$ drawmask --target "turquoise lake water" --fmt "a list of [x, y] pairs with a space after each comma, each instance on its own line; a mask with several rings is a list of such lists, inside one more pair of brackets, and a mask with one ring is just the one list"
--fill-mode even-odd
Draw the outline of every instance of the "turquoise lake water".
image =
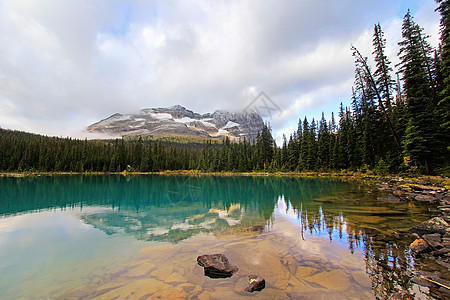
[[[72, 175], [13, 178], [0, 177], [0, 299], [64, 299], [161, 298], [223, 299], [255, 297], [265, 299], [275, 298], [310, 299], [368, 299], [383, 298], [398, 290], [407, 290], [416, 293], [417, 297], [426, 299], [428, 290], [410, 283], [407, 271], [414, 269], [414, 261], [407, 251], [408, 241], [396, 239], [397, 234], [429, 218], [426, 207], [411, 203], [378, 202], [366, 185], [329, 178], [222, 176], [139, 175], [126, 177], [121, 175], [99, 176]], [[225, 253], [240, 271], [231, 278], [218, 280], [205, 277], [196, 262], [197, 254]], [[249, 274], [263, 275], [268, 283], [263, 291], [251, 294], [242, 292]]]

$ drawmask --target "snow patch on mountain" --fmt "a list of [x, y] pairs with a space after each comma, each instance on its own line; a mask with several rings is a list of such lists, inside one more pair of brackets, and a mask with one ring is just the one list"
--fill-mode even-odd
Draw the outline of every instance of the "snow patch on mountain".
[[233, 140], [238, 140], [242, 137], [246, 137], [247, 140], [254, 140], [263, 127], [263, 120], [257, 113], [233, 113], [225, 111], [216, 111], [213, 113], [199, 114], [178, 105], [167, 108], [149, 108], [143, 109], [135, 114], [115, 114], [105, 119], [86, 127], [88, 132], [98, 134], [100, 133], [111, 137], [124, 136], [150, 135], [158, 137], [163, 136], [182, 136], [193, 137], [216, 138], [223, 139], [227, 137]]
[[239, 126], [239, 124], [231, 121], [228, 121], [226, 125], [220, 129], [224, 129], [231, 128], [237, 126]]

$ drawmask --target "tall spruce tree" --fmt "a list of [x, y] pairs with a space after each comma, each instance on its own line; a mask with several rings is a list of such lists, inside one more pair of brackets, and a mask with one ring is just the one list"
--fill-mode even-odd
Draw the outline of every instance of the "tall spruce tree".
[[399, 69], [403, 76], [405, 92], [407, 96], [407, 105], [408, 119], [403, 146], [403, 150], [404, 156], [408, 157], [417, 164], [424, 167], [426, 172], [430, 173], [430, 164], [434, 158], [439, 156], [439, 145], [437, 117], [433, 105], [433, 97], [432, 84], [427, 73], [427, 59], [426, 54], [423, 50], [430, 46], [422, 44], [427, 42], [423, 34], [423, 30], [419, 25], [415, 23], [409, 11], [408, 11], [403, 20], [402, 31], [403, 40], [399, 43], [400, 49], [399, 56], [400, 60]]
[[353, 97], [353, 108], [356, 115], [356, 125], [361, 127], [360, 131], [361, 133], [360, 141], [362, 154], [364, 163], [372, 167], [375, 165], [375, 160], [376, 152], [375, 145], [377, 145], [376, 136], [378, 121], [377, 123], [376, 108], [374, 94], [368, 82], [366, 74], [362, 68], [357, 64], [355, 72], [355, 85]]
[[[379, 23], [374, 26], [373, 44], [374, 50], [373, 54], [376, 65], [376, 69], [374, 73], [374, 77], [377, 85], [385, 104], [389, 117], [389, 121], [392, 125], [393, 130], [396, 134], [399, 140], [403, 137], [400, 134], [394, 121], [396, 114], [396, 108], [393, 96], [396, 88], [396, 82], [392, 79], [391, 74], [393, 70], [391, 66], [391, 62], [385, 54], [386, 40], [380, 24]], [[386, 161], [391, 165], [397, 164], [401, 157], [401, 147], [396, 147], [392, 140], [384, 141], [381, 138], [389, 134], [389, 124], [386, 123], [382, 117], [383, 111], [378, 110], [380, 125], [376, 133], [378, 139], [377, 144], [379, 149], [378, 160], [383, 158]]]
[[337, 142], [337, 128], [333, 111], [331, 115], [331, 119], [329, 122], [330, 141], [329, 152], [330, 150], [329, 155], [330, 159], [329, 166], [332, 170], [337, 168], [336, 164], [337, 158], [337, 153], [336, 148]]
[[355, 62], [357, 70], [361, 70], [370, 90], [374, 93], [378, 101], [378, 108], [384, 117], [384, 119], [390, 131], [395, 142], [396, 146], [400, 148], [400, 142], [397, 133], [396, 133], [389, 116], [389, 113], [384, 104], [384, 99], [383, 101], [382, 93], [377, 84], [375, 78], [367, 61], [367, 57], [363, 57], [359, 50], [354, 46], [352, 46], [353, 55], [355, 58]]
[[272, 136], [270, 127], [266, 124], [264, 124], [260, 135], [257, 137], [256, 146], [258, 154], [259, 167], [265, 170], [269, 167], [272, 161], [274, 154], [273, 149], [274, 141]]
[[374, 50], [373, 54], [376, 65], [376, 69], [374, 73], [375, 82], [379, 87], [381, 95], [384, 100], [386, 106], [388, 110], [391, 110], [391, 105], [393, 92], [392, 91], [395, 85], [395, 81], [391, 77], [391, 73], [393, 70], [390, 65], [391, 63], [388, 58], [385, 54], [386, 40], [380, 24], [379, 23], [374, 26], [373, 43]]
[[325, 170], [329, 169], [330, 157], [330, 131], [329, 133], [327, 122], [324, 116], [324, 114], [322, 111], [322, 117], [319, 123], [318, 135], [317, 140], [318, 138], [318, 145], [317, 150], [318, 148], [317, 159], [317, 165], [319, 169]]
[[445, 142], [447, 147], [447, 151], [450, 151], [450, 0], [435, 0], [439, 5], [437, 9], [441, 15], [440, 25], [441, 27], [441, 71], [443, 80], [442, 89], [440, 95], [440, 99], [438, 103], [438, 107], [441, 115], [442, 115], [442, 121], [441, 126], [443, 129], [446, 137]]
[[300, 141], [300, 146], [298, 164], [298, 169], [304, 171], [309, 170], [309, 162], [308, 158], [310, 141], [309, 136], [310, 138], [310, 125], [305, 115], [305, 117], [303, 123], [302, 133], [302, 137]]

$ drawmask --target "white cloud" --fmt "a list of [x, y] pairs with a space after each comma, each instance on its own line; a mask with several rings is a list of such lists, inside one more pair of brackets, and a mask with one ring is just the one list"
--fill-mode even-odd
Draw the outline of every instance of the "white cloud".
[[400, 35], [401, 18], [409, 5], [417, 9], [417, 22], [427, 30], [436, 45], [439, 16], [433, 12], [435, 5], [433, 0], [419, 1], [338, 1], [236, 1], [144, 1], [36, 0], [13, 0], [0, 2], [0, 42], [8, 47], [0, 48], [0, 99], [7, 109], [0, 110], [0, 126], [48, 134], [68, 135], [81, 130], [91, 123], [116, 112], [133, 112], [145, 107], [158, 107], [180, 104], [201, 113], [218, 109], [241, 110], [261, 91], [265, 91], [281, 109], [282, 113], [270, 120], [275, 132], [296, 127], [298, 119], [307, 114], [319, 119], [321, 109], [327, 113], [338, 108], [339, 102], [348, 102], [353, 78], [353, 60], [350, 49], [352, 42], [366, 55], [370, 55], [373, 23], [380, 22], [385, 30], [388, 43], [387, 52], [394, 62]]

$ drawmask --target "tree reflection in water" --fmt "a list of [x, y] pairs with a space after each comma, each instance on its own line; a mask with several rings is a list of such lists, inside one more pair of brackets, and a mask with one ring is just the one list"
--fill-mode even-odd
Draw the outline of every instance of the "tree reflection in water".
[[[322, 206], [308, 209], [304, 207], [297, 211], [300, 220], [302, 237], [305, 231], [313, 235], [315, 234], [326, 233], [332, 242], [334, 238], [341, 240], [346, 239], [349, 251], [353, 254], [357, 249], [361, 250], [365, 258], [366, 272], [369, 276], [372, 282], [372, 287], [375, 295], [382, 299], [388, 298], [394, 291], [411, 290], [410, 274], [414, 266], [414, 260], [407, 250], [411, 239], [407, 237], [403, 237], [398, 233], [392, 233], [391, 230], [386, 231], [372, 222], [365, 222], [359, 218], [351, 218], [355, 216], [347, 213], [337, 207], [328, 208], [326, 204], [322, 204]], [[389, 222], [389, 219], [382, 221]]]
[[241, 176], [156, 176], [115, 176], [63, 176], [32, 178], [0, 178], [0, 216], [4, 217], [29, 212], [52, 209], [67, 209], [90, 206], [104, 208], [93, 213], [85, 212], [82, 217], [83, 221], [111, 235], [122, 232], [134, 236], [138, 239], [164, 241], [175, 243], [202, 232], [207, 233], [222, 234], [257, 224], [266, 224], [269, 228], [274, 221], [274, 211], [282, 206], [300, 222], [299, 238], [305, 239], [307, 235], [327, 235], [330, 241], [347, 239], [349, 252], [362, 251], [365, 258], [366, 270], [370, 277], [375, 295], [380, 298], [386, 298], [395, 291], [413, 289], [409, 276], [414, 267], [414, 261], [407, 251], [411, 239], [404, 234], [407, 229], [428, 218], [426, 207], [412, 203], [400, 203], [378, 202], [375, 196], [367, 193], [368, 187], [362, 184], [329, 178], [308, 178], [263, 176], [259, 177]]

